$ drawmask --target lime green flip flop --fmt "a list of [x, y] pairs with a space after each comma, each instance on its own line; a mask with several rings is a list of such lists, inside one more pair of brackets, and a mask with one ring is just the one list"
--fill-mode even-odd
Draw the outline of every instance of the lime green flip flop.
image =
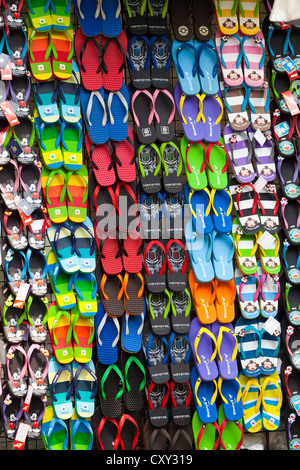
[[59, 30], [68, 29], [70, 26], [70, 16], [71, 0], [51, 0], [51, 15], [53, 26], [54, 29]]
[[73, 339], [74, 359], [79, 363], [88, 363], [92, 359], [93, 351], [93, 340], [95, 332], [94, 323], [94, 319], [85, 317], [81, 315], [76, 304], [71, 311], [72, 326], [73, 332]]
[[218, 411], [218, 422], [220, 429], [220, 450], [239, 450], [243, 442], [243, 430], [242, 423], [243, 417], [237, 421], [230, 421], [226, 419], [224, 412], [223, 405], [221, 404]]
[[192, 426], [194, 437], [195, 446], [196, 450], [218, 450], [220, 439], [218, 434], [216, 437], [216, 432], [219, 433], [219, 427], [217, 423], [208, 423], [204, 424], [204, 423], [200, 421], [197, 411], [195, 411], [192, 420]]
[[233, 237], [236, 256], [237, 263], [241, 272], [246, 275], [256, 274], [257, 270], [257, 262], [256, 253], [258, 249], [258, 245], [257, 240], [255, 234], [248, 234], [244, 233], [240, 226], [237, 218], [235, 218], [233, 222], [232, 231], [232, 237]]
[[28, 9], [28, 13], [33, 27], [36, 31], [48, 31], [52, 28], [53, 24], [50, 9], [50, 5], [51, 1], [49, 0], [42, 2], [39, 0], [26, 0], [27, 5]]
[[83, 451], [92, 449], [94, 440], [93, 435], [93, 431], [91, 425], [91, 418], [84, 419], [79, 417], [74, 408], [73, 414], [69, 422], [70, 438], [70, 444], [71, 450]]
[[72, 322], [70, 312], [65, 310], [60, 310], [55, 301], [49, 306], [47, 318], [48, 327], [55, 357], [59, 363], [64, 364], [70, 363], [74, 358], [74, 353], [72, 341]]
[[66, 221], [68, 217], [68, 213], [67, 204], [65, 199], [66, 189], [66, 175], [62, 169], [50, 170], [43, 166], [42, 169], [42, 188], [44, 196], [45, 202], [48, 212], [50, 218], [53, 223], [60, 224]]
[[61, 268], [54, 251], [50, 250], [47, 256], [47, 263], [48, 273], [50, 281], [57, 305], [62, 310], [71, 310], [76, 304], [76, 297], [74, 292], [70, 275], [64, 272]]
[[82, 164], [79, 170], [75, 171], [68, 172], [66, 183], [68, 199], [67, 203], [68, 215], [70, 221], [77, 223], [81, 223], [85, 221], [87, 217], [88, 188], [88, 170], [86, 165]]
[[210, 187], [214, 189], [224, 189], [227, 187], [228, 181], [227, 169], [229, 164], [229, 156], [225, 147], [224, 142], [222, 137], [218, 142], [210, 143], [207, 148], [207, 175]]
[[86, 273], [76, 272], [73, 276], [73, 283], [75, 290], [77, 294], [77, 302], [78, 310], [83, 316], [88, 317], [92, 317], [96, 315], [98, 309], [97, 290], [97, 282], [95, 277], [93, 273]]
[[66, 123], [65, 121], [61, 121], [61, 136], [62, 146], [63, 164], [66, 169], [72, 171], [76, 171], [81, 169], [83, 158], [83, 150], [82, 145], [83, 139], [82, 118], [79, 121], [73, 124]]
[[51, 404], [45, 408], [41, 429], [42, 439], [46, 450], [52, 450], [56, 451], [61, 450], [68, 450], [69, 432], [66, 423], [62, 420], [56, 417], [53, 408]]
[[184, 135], [180, 145], [183, 162], [186, 172], [187, 180], [189, 185], [191, 189], [196, 190], [200, 190], [206, 188], [208, 183], [207, 176], [205, 171], [206, 163], [206, 148], [203, 142], [189, 142]]
[[40, 151], [43, 162], [45, 166], [49, 169], [57, 169], [63, 165], [63, 157], [60, 145], [61, 138], [60, 131], [60, 126], [59, 122], [48, 124], [44, 123], [40, 118], [39, 113], [36, 108], [34, 111], [34, 120], [37, 138]]

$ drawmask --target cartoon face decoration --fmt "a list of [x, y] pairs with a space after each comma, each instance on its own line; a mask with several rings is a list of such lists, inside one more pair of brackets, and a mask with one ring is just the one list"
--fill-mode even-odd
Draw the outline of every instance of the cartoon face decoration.
[[259, 75], [256, 71], [252, 71], [248, 76], [249, 79], [253, 81], [258, 81], [262, 78], [261, 75]]
[[252, 28], [253, 30], [256, 26], [256, 23], [251, 19], [247, 19], [249, 20], [246, 20], [243, 24], [244, 27], [251, 30]]
[[236, 24], [232, 19], [228, 18], [224, 21], [223, 26], [228, 29], [233, 29], [236, 25]]
[[239, 172], [239, 174], [240, 176], [245, 178], [249, 176], [250, 176], [251, 172], [251, 170], [247, 168], [243, 167], [242, 167]]
[[239, 114], [237, 114], [233, 119], [232, 121], [236, 128], [241, 128], [245, 125], [246, 121], [247, 121], [245, 117]]
[[237, 72], [233, 70], [232, 70], [227, 74], [227, 78], [230, 80], [234, 81], [239, 80], [239, 79], [241, 75]]

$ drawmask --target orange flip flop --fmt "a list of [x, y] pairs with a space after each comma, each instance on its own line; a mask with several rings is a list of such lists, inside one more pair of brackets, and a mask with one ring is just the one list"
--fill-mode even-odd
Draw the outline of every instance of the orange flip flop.
[[74, 358], [77, 362], [81, 363], [85, 363], [89, 362], [92, 358], [93, 346], [93, 339], [95, 330], [94, 327], [94, 319], [82, 316], [78, 310], [77, 305], [71, 310], [72, 327], [73, 333], [73, 340]]
[[220, 323], [228, 323], [233, 321], [235, 317], [235, 308], [234, 306], [236, 294], [236, 287], [234, 278], [229, 281], [221, 281], [214, 278], [215, 292], [215, 306], [217, 314], [217, 318]]
[[191, 269], [189, 273], [189, 283], [197, 317], [200, 323], [205, 324], [210, 324], [214, 322], [217, 318], [217, 313], [216, 308], [214, 303], [216, 295], [213, 282], [201, 283], [197, 283], [193, 270]]

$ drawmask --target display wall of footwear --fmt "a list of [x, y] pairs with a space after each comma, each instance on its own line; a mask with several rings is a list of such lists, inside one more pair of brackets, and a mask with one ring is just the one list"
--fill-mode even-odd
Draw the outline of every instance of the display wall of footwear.
[[141, 450], [160, 451], [237, 450], [247, 448], [247, 437], [254, 433], [285, 432], [286, 449], [298, 450], [300, 439], [298, 396], [300, 392], [298, 345], [300, 335], [300, 294], [299, 117], [300, 26], [269, 22], [272, 3], [249, 0], [51, 0], [1, 1], [0, 13], [0, 191], [2, 283], [0, 293], [2, 364], [0, 414], [7, 449], [26, 448], [33, 439], [41, 450]]

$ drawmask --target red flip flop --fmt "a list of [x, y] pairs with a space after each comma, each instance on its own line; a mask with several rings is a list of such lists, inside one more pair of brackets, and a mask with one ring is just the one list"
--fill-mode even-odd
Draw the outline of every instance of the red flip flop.
[[105, 89], [112, 92], [120, 90], [122, 86], [124, 78], [124, 71], [126, 60], [127, 50], [128, 44], [127, 35], [123, 29], [119, 36], [110, 38], [103, 35], [102, 37], [103, 59], [103, 85]]
[[122, 252], [120, 247], [120, 243], [117, 237], [110, 237], [108, 234], [100, 239], [98, 237], [99, 244], [98, 249], [102, 266], [106, 274], [111, 275], [115, 275], [120, 274], [123, 270], [123, 265], [121, 256]]
[[94, 37], [86, 37], [80, 27], [75, 34], [74, 45], [82, 80], [82, 84], [87, 90], [92, 91], [99, 90], [103, 85], [102, 65], [101, 63], [100, 56], [102, 52], [100, 40], [98, 36]]
[[112, 141], [112, 146], [113, 144], [116, 163], [116, 169], [118, 177], [121, 181], [129, 183], [135, 181], [136, 177], [135, 153], [135, 149], [133, 132], [130, 126], [128, 126], [128, 136], [126, 140], [115, 142]]
[[110, 143], [108, 142], [104, 144], [95, 145], [95, 144], [91, 142], [89, 135], [86, 132], [85, 139], [85, 143], [87, 152], [97, 181], [100, 186], [109, 186], [113, 185], [116, 181], [116, 176], [114, 168], [114, 163], [112, 153], [112, 149]]
[[123, 240], [123, 249], [122, 258], [123, 262], [124, 270], [129, 273], [137, 273], [141, 271], [143, 266], [142, 249], [143, 249], [142, 242], [142, 237], [138, 231], [135, 235], [131, 234]]

